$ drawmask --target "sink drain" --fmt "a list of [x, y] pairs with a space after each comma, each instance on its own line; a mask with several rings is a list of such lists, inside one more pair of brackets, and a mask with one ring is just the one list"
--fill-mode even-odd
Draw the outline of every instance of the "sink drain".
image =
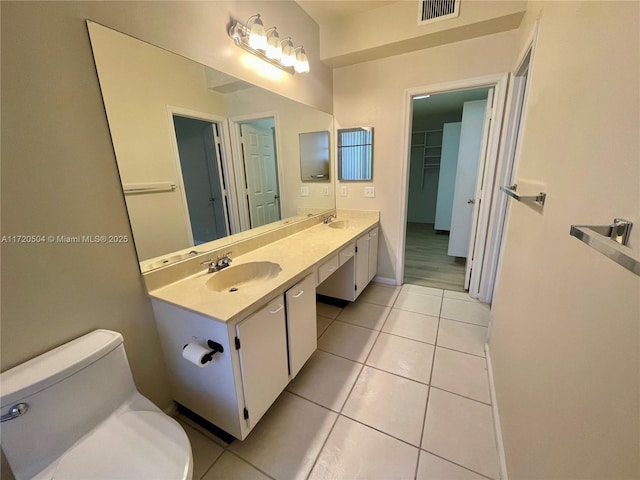
[[229, 292], [234, 292], [238, 291], [238, 288], [234, 287], [230, 289]]

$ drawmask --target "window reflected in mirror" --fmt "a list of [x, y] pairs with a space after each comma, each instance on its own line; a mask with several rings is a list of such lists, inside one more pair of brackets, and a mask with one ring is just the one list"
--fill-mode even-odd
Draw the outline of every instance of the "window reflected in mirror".
[[373, 127], [356, 127], [358, 128], [338, 129], [337, 134], [339, 180], [348, 181], [372, 181], [373, 139]]
[[329, 131], [299, 133], [301, 179], [303, 182], [330, 182], [330, 156]]

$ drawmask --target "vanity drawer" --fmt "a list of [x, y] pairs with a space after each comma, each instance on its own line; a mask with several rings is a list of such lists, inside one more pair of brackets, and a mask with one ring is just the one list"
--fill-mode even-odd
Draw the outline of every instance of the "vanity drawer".
[[341, 266], [345, 263], [350, 259], [354, 257], [355, 253], [355, 242], [352, 242], [344, 248], [339, 252], [339, 266]]
[[333, 255], [318, 268], [318, 284], [322, 283], [325, 279], [331, 275], [339, 266], [339, 259], [338, 255]]

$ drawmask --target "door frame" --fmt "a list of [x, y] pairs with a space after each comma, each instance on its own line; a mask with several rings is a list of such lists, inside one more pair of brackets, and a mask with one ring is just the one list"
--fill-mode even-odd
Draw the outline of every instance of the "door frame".
[[[220, 149], [217, 153], [218, 169], [222, 173], [219, 177], [221, 190], [225, 198], [224, 204], [225, 222], [230, 234], [236, 233], [238, 223], [234, 205], [230, 200], [237, 196], [234, 187], [235, 183], [230, 162], [230, 139], [225, 117], [171, 105], [166, 105], [168, 124], [171, 134], [169, 134], [174, 161], [175, 174], [179, 184], [180, 195], [184, 217], [190, 221], [185, 224], [189, 241], [192, 245], [194, 241], [183, 178], [173, 116], [173, 115], [209, 122], [218, 126], [219, 132]], [[223, 188], [226, 183], [227, 188]]]
[[249, 211], [249, 205], [244, 181], [246, 174], [243, 158], [240, 125], [255, 120], [270, 118], [274, 120], [275, 138], [274, 146], [275, 150], [275, 159], [278, 189], [280, 217], [282, 217], [282, 206], [284, 202], [282, 184], [282, 173], [280, 155], [280, 134], [278, 124], [278, 116], [277, 111], [268, 111], [264, 112], [230, 117], [228, 119], [231, 142], [233, 163], [235, 174], [235, 188], [238, 193], [237, 198], [237, 204], [241, 231], [251, 229]]
[[[533, 69], [533, 62], [537, 37], [538, 25], [537, 20], [515, 63], [516, 67], [510, 75], [509, 92], [504, 119], [503, 133], [500, 145], [500, 155], [496, 180], [496, 185], [509, 186], [513, 184], [516, 177], [520, 154], [522, 133], [525, 128], [526, 118], [527, 100]], [[491, 210], [488, 235], [496, 240], [489, 244], [484, 259], [482, 268], [483, 280], [480, 290], [480, 300], [487, 303], [491, 303], [495, 287], [499, 281], [499, 275], [504, 245], [503, 239], [507, 229], [509, 201], [507, 195], [495, 195]]]
[[[487, 230], [495, 183], [497, 157], [509, 77], [509, 73], [501, 73], [492, 75], [405, 89], [403, 103], [402, 147], [404, 154], [402, 162], [401, 192], [404, 200], [401, 206], [400, 217], [403, 223], [399, 231], [399, 247], [396, 258], [396, 284], [402, 285], [404, 277], [404, 269], [406, 234], [406, 221], [408, 209], [409, 166], [411, 150], [411, 133], [413, 110], [413, 97], [420, 95], [442, 93], [465, 89], [493, 87], [495, 93], [492, 116], [492, 122], [495, 128], [491, 132], [487, 147], [488, 154], [479, 168], [483, 168], [485, 173], [483, 181], [482, 195], [484, 200], [479, 208], [477, 225], [479, 229]], [[493, 242], [494, 238], [486, 241]]]

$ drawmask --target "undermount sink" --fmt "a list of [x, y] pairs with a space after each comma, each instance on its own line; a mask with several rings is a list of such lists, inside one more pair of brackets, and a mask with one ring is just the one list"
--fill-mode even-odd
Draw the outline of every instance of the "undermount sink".
[[337, 220], [339, 221], [334, 221], [329, 223], [328, 225], [330, 228], [339, 229], [344, 229], [348, 228], [349, 225], [347, 220]]
[[206, 287], [210, 290], [217, 292], [234, 292], [254, 285], [263, 281], [277, 277], [282, 269], [279, 264], [266, 261], [260, 261], [256, 262], [250, 262], [229, 267], [212, 274], [212, 277], [206, 281]]

